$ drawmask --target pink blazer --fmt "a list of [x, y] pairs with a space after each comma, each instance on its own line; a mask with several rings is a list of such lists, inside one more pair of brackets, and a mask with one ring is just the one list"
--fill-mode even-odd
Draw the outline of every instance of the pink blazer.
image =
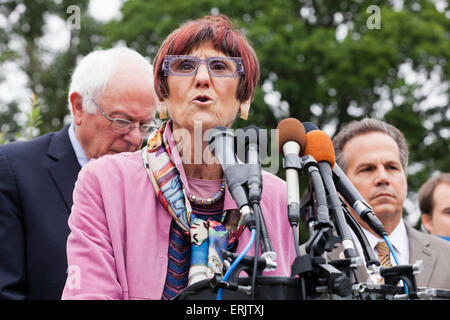
[[[151, 183], [145, 170], [140, 151], [132, 153], [125, 153], [105, 156], [90, 162], [81, 170], [73, 194], [74, 204], [68, 221], [71, 232], [67, 241], [68, 276], [61, 299], [160, 299], [165, 282], [168, 263], [168, 249], [171, 218], [156, 197]], [[277, 253], [277, 270], [265, 274], [288, 276], [295, 254], [292, 232], [288, 221], [286, 187], [285, 182], [274, 175], [263, 172], [263, 188], [261, 205], [274, 251]], [[250, 239], [250, 232], [246, 229], [239, 240], [237, 252], [241, 252]], [[224, 202], [224, 209], [233, 209], [237, 206], [226, 191]], [[183, 182], [187, 185], [185, 174], [181, 172]], [[254, 247], [248, 253], [253, 255]], [[174, 161], [180, 162], [179, 156]]]

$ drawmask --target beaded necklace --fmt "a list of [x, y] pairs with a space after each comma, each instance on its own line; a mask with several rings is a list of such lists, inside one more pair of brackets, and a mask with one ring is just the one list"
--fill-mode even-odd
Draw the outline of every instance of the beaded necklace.
[[224, 196], [225, 190], [225, 183], [223, 182], [220, 187], [220, 188], [215, 194], [210, 197], [206, 198], [197, 197], [197, 196], [191, 194], [189, 197], [190, 200], [193, 204], [201, 206], [210, 206], [216, 203]]

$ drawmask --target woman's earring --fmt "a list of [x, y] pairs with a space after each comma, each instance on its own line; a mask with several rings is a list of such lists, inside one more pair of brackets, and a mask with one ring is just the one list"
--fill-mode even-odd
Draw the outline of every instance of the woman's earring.
[[245, 102], [240, 105], [240, 118], [244, 120], [246, 120], [248, 119], [248, 115], [250, 107], [250, 102]]
[[163, 101], [158, 102], [157, 110], [158, 108], [159, 118], [162, 120], [164, 120], [168, 118], [168, 110], [165, 102], [164, 101]]

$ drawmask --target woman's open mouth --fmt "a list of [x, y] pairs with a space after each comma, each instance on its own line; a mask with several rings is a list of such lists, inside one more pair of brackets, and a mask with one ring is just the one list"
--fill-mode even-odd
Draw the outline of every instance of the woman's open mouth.
[[198, 95], [191, 101], [197, 104], [204, 105], [208, 105], [212, 103], [213, 103], [213, 101], [209, 96], [205, 95]]

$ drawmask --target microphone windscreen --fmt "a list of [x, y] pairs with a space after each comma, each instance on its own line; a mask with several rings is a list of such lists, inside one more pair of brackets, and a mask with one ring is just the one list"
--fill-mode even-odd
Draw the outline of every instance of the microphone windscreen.
[[303, 125], [305, 129], [306, 134], [310, 132], [311, 131], [316, 130], [320, 130], [314, 123], [310, 122], [304, 122]]
[[285, 118], [278, 124], [277, 129], [279, 133], [279, 150], [283, 155], [283, 146], [286, 142], [291, 141], [297, 142], [300, 146], [303, 151], [306, 143], [305, 129], [302, 123], [298, 120], [294, 118]]
[[332, 169], [335, 162], [335, 154], [334, 149], [331, 138], [324, 132], [320, 130], [314, 130], [306, 134], [306, 147], [303, 155], [312, 155], [317, 162], [325, 161], [329, 163]]

